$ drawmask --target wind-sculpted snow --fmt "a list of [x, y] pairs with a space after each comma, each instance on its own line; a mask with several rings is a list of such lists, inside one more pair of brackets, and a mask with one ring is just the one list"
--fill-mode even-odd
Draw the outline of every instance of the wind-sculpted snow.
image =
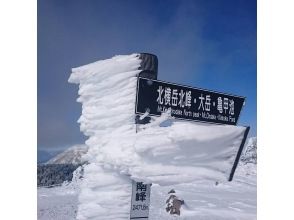
[[[91, 164], [84, 166], [84, 178], [81, 184], [81, 191], [79, 196], [78, 219], [129, 219], [131, 189], [131, 179], [163, 185], [167, 185], [182, 183], [190, 183], [204, 179], [223, 180], [227, 179], [245, 130], [243, 127], [212, 125], [180, 121], [176, 121], [167, 113], [158, 118], [152, 118], [152, 124], [137, 126], [138, 132], [136, 133], [135, 117], [134, 113], [135, 105], [137, 76], [140, 72], [140, 61], [138, 53], [127, 56], [116, 56], [111, 59], [100, 61], [73, 69], [68, 82], [79, 84], [79, 96], [77, 101], [82, 103], [82, 114], [78, 121], [82, 132], [89, 137], [85, 144], [90, 148], [84, 158]], [[168, 126], [161, 126], [167, 119], [171, 122]]]
[[135, 166], [130, 168], [130, 174], [134, 177], [144, 180], [148, 182], [157, 183], [161, 185], [167, 185], [171, 183], [189, 183], [198, 180], [208, 179], [217, 180], [227, 180], [236, 156], [239, 147], [242, 140], [245, 128], [241, 127], [197, 124], [190, 122], [174, 121], [170, 126], [166, 127], [146, 125], [144, 130], [140, 131], [137, 135], [135, 145], [135, 151], [141, 157]]
[[79, 201], [77, 219], [128, 219], [130, 207], [131, 181], [127, 176], [119, 174], [122, 170], [118, 169], [121, 164], [131, 163], [136, 157], [134, 149], [135, 130], [134, 119], [134, 108], [137, 76], [139, 72], [140, 62], [137, 53], [129, 56], [117, 56], [111, 59], [96, 62], [88, 65], [73, 69], [69, 81], [70, 82], [79, 84], [79, 97], [77, 101], [82, 103], [82, 114], [78, 121], [82, 132], [90, 138], [85, 143], [90, 147], [85, 158], [91, 164], [84, 166], [84, 178], [80, 185], [81, 189], [79, 196]]

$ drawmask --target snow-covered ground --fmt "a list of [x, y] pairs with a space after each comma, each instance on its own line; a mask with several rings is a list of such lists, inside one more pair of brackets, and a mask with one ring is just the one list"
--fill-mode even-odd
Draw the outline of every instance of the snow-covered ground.
[[[242, 171], [239, 169], [236, 174], [235, 179], [231, 182], [225, 182], [215, 185], [215, 183], [208, 181], [186, 184], [181, 184], [171, 187], [152, 186], [150, 218], [150, 220], [156, 220], [163, 219], [210, 220], [222, 219], [225, 220], [249, 220], [256, 219], [256, 174], [246, 175], [246, 170], [249, 166], [246, 167], [241, 167]], [[165, 209], [165, 202], [167, 198], [167, 192], [172, 188], [174, 188], [178, 197], [185, 200], [185, 204], [181, 210], [181, 216], [177, 218], [166, 213]]]
[[57, 187], [48, 188], [42, 187], [38, 188], [38, 220], [68, 220], [75, 219], [76, 214], [77, 210], [78, 194], [78, 190], [69, 188], [64, 186], [55, 186]]
[[[235, 176], [232, 182], [223, 182], [216, 185], [211, 181], [207, 181], [185, 184], [180, 184], [166, 187], [153, 184], [151, 194], [150, 220], [169, 219], [214, 220], [218, 219], [225, 220], [235, 219], [236, 220], [251, 220], [256, 219], [256, 165], [249, 163], [247, 164], [238, 166]], [[62, 185], [64, 186], [49, 188], [38, 188], [38, 220], [70, 220], [75, 219], [78, 206], [78, 189], [69, 185]], [[165, 210], [165, 202], [168, 197], [167, 194], [172, 187], [176, 191], [176, 195], [185, 200], [185, 204], [181, 209], [181, 217], [170, 216]], [[116, 202], [115, 197], [112, 202]]]
[[[233, 219], [245, 219], [247, 220], [256, 219], [256, 160], [249, 159], [253, 156], [256, 159], [256, 151], [257, 147], [256, 138], [249, 138], [247, 145], [243, 152], [241, 161], [236, 171], [234, 178], [232, 182], [222, 182], [217, 185], [212, 181], [205, 181], [186, 184], [180, 184], [169, 186], [160, 186], [153, 183], [151, 195], [150, 219], [206, 219], [222, 219], [226, 220]], [[67, 220], [75, 219], [78, 209], [79, 184], [73, 183], [50, 188], [46, 188], [42, 187], [38, 188], [38, 220]], [[172, 188], [176, 190], [176, 195], [185, 200], [185, 204], [181, 210], [181, 216], [177, 217], [168, 215], [165, 210], [165, 202], [167, 198], [167, 194]], [[72, 151], [68, 151], [62, 154], [65, 158], [72, 157]]]
[[[169, 186], [160, 186], [153, 183], [151, 197], [150, 220], [163, 219], [222, 219], [226, 220], [233, 219], [245, 219], [247, 220], [256, 219], [256, 161], [251, 159], [253, 154], [256, 159], [256, 151], [257, 147], [256, 138], [249, 138], [247, 145], [243, 152], [241, 161], [236, 171], [233, 182], [222, 182], [217, 185], [212, 181], [205, 181], [186, 184], [180, 184]], [[42, 187], [38, 188], [38, 220], [67, 220], [75, 219], [78, 209], [79, 186], [74, 182], [72, 183], [50, 188], [46, 188]], [[171, 216], [165, 212], [165, 202], [167, 198], [167, 194], [172, 188], [176, 190], [176, 195], [185, 200], [185, 204], [182, 208], [180, 217]], [[66, 158], [73, 158], [72, 151], [67, 151], [61, 154]], [[81, 156], [76, 154], [76, 158]]]

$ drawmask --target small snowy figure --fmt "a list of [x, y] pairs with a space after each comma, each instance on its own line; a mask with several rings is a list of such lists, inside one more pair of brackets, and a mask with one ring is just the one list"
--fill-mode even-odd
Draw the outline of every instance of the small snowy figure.
[[169, 196], [170, 195], [168, 199], [166, 201], [166, 211], [172, 215], [180, 215], [180, 209], [183, 204], [184, 204], [184, 200], [179, 199], [175, 194], [175, 190], [173, 189], [168, 192]]

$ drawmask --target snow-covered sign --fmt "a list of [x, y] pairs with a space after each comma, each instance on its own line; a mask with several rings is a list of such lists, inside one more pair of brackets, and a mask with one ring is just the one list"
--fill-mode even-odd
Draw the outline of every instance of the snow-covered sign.
[[245, 101], [244, 97], [232, 95], [196, 88], [169, 83], [161, 81], [142, 78], [138, 78], [136, 105], [136, 114], [144, 114], [147, 110], [150, 115], [155, 115], [159, 116], [168, 109], [171, 108], [171, 115], [177, 118], [182, 119], [215, 123], [222, 124], [236, 125], [243, 105]]
[[150, 196], [151, 184], [145, 184], [142, 182], [140, 182], [132, 181], [132, 193], [131, 206], [130, 219], [148, 219], [149, 214], [150, 200]]
[[[137, 113], [143, 115], [147, 118], [146, 110], [149, 109], [151, 115], [160, 115], [165, 108], [171, 107], [173, 116], [180, 118], [192, 120], [202, 120], [214, 114], [223, 119], [209, 119], [205, 121], [224, 123], [225, 119], [234, 125], [237, 121], [245, 98], [243, 98], [156, 81], [157, 59], [151, 59], [143, 65], [140, 53], [131, 55], [117, 56], [110, 59], [99, 61], [73, 69], [69, 82], [79, 84], [78, 102], [82, 103], [82, 114], [78, 121], [80, 125], [80, 129], [88, 138], [86, 143], [89, 148], [88, 152], [85, 156], [90, 162], [83, 167], [83, 178], [80, 184], [77, 219], [125, 219], [148, 218], [150, 195], [150, 185], [145, 185], [144, 181], [150, 183], [169, 186], [181, 183], [192, 184], [199, 180], [231, 180], [237, 165], [248, 131], [245, 127], [235, 126], [209, 125], [176, 120], [167, 127], [160, 126], [161, 122], [169, 118], [169, 114], [165, 113], [159, 118], [155, 119], [148, 125], [134, 125], [134, 111], [136, 99], [136, 86], [138, 86], [137, 96]], [[141, 76], [153, 76], [152, 80], [137, 78]], [[129, 177], [133, 180], [139, 180], [144, 183], [131, 183]], [[197, 113], [201, 114], [201, 118], [194, 117]], [[130, 196], [133, 200], [130, 208]], [[134, 190], [131, 196], [131, 186]], [[150, 218], [155, 219], [153, 214]], [[139, 117], [141, 121], [145, 118]], [[148, 68], [154, 66], [152, 70]]]

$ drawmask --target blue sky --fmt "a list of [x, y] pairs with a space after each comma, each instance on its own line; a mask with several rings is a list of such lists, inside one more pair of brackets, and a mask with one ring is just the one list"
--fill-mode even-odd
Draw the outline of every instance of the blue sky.
[[120, 0], [38, 0], [38, 149], [49, 150], [63, 149], [74, 144], [84, 143], [85, 137], [80, 133], [77, 121], [81, 113], [81, 105], [76, 102], [78, 87], [67, 82], [72, 68], [93, 62], [102, 59], [106, 59], [118, 54], [128, 54], [136, 52], [146, 52], [156, 54], [159, 60], [159, 68], [158, 79], [177, 83], [239, 95], [247, 97], [246, 105], [241, 112], [239, 124], [251, 126], [250, 136], [256, 136], [256, 31], [256, 0], [250, 0], [157, 0], [128, 0], [124, 1]]

